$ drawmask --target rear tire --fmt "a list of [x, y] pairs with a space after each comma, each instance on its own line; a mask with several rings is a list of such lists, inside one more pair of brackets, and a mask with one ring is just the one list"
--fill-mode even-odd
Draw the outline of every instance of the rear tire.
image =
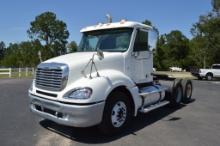
[[188, 79], [184, 85], [183, 84], [184, 88], [183, 103], [189, 103], [191, 100], [193, 88], [192, 82], [189, 80]]
[[99, 128], [100, 132], [106, 135], [117, 133], [125, 129], [129, 124], [131, 120], [132, 114], [132, 108], [131, 103], [129, 100], [128, 96], [122, 92], [113, 92], [112, 95], [111, 93], [107, 99], [103, 114], [103, 118], [101, 123], [99, 126]]
[[213, 79], [213, 75], [210, 73], [209, 72], [206, 76], [206, 78], [209, 82], [210, 81]]
[[181, 84], [180, 83], [180, 82], [176, 84], [173, 88], [172, 93], [171, 92], [169, 99], [171, 108], [172, 107], [176, 107], [180, 106], [183, 96], [183, 89]]

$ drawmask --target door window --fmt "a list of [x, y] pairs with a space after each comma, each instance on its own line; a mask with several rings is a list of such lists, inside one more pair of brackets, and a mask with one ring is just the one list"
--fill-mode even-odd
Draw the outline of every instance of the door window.
[[220, 69], [220, 65], [213, 65], [212, 68], [215, 69]]
[[137, 51], [148, 51], [149, 50], [148, 43], [148, 32], [143, 31], [139, 30], [138, 29], [137, 33], [134, 45], [134, 49], [135, 53]]

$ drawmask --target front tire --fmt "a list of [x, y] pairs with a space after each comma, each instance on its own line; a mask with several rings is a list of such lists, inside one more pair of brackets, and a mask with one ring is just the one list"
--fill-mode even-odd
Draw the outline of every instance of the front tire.
[[129, 124], [132, 116], [131, 102], [129, 100], [128, 96], [122, 92], [115, 92], [111, 94], [110, 94], [108, 98], [107, 99], [103, 114], [103, 118], [101, 123], [99, 126], [99, 128], [100, 132], [106, 135], [108, 135], [120, 132], [121, 131], [126, 128]]

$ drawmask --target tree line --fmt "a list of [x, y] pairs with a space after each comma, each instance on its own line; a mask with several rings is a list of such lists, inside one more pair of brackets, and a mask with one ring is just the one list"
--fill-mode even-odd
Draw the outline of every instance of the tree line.
[[[160, 35], [158, 39], [157, 48], [154, 53], [154, 65], [157, 69], [162, 70], [166, 70], [172, 66], [176, 66], [180, 67], [184, 69], [197, 68], [206, 68], [210, 66], [215, 63], [220, 63], [220, 0], [212, 0], [211, 2], [212, 6], [212, 10], [208, 13], [199, 17], [199, 21], [193, 24], [191, 29], [191, 33], [193, 37], [191, 40], [184, 36], [182, 32], [178, 30], [174, 30], [167, 34]], [[143, 22], [144, 24], [153, 25], [148, 19]]]
[[[171, 66], [177, 66], [186, 69], [190, 67], [205, 68], [209, 66], [214, 63], [220, 63], [220, 0], [211, 0], [212, 10], [208, 13], [199, 17], [199, 21], [194, 23], [190, 31], [193, 37], [192, 39], [188, 39], [182, 32], [178, 30], [174, 30], [169, 33], [159, 35], [157, 46], [157, 48], [154, 52], [154, 66], [159, 70], [167, 70]], [[57, 19], [56, 15], [52, 12], [45, 12], [35, 17], [35, 19], [30, 23], [30, 27], [27, 32], [30, 39], [31, 40], [18, 43], [10, 43], [6, 48], [4, 42], [0, 42], [0, 66], [5, 67], [33, 67], [40, 63], [41, 60], [45, 60], [60, 55], [77, 51], [77, 45], [75, 41], [68, 42], [69, 32], [66, 23], [61, 20]], [[153, 26], [150, 20], [146, 20], [142, 23]], [[159, 33], [159, 29], [154, 27], [158, 31]]]
[[26, 31], [30, 39], [29, 41], [25, 41], [18, 43], [10, 43], [8, 47], [6, 47], [5, 43], [1, 41], [0, 44], [0, 67], [34, 67], [38, 64], [43, 60], [46, 60], [53, 57], [68, 53], [75, 52], [77, 49], [77, 45], [75, 41], [68, 42], [67, 40], [69, 36], [69, 30], [68, 32], [66, 23], [58, 19], [57, 18], [55, 13], [51, 12], [45, 12], [35, 17], [35, 21], [34, 19], [30, 24], [30, 28]]

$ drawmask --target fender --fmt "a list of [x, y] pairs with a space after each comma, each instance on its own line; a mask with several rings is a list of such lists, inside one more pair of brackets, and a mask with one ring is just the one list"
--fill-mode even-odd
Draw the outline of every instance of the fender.
[[[79, 88], [79, 84], [81, 88], [82, 87], [88, 87], [92, 89], [93, 91], [91, 98], [87, 99], [79, 100], [80, 99], [74, 100], [74, 99], [70, 102], [76, 103], [91, 103], [105, 101], [110, 93], [116, 88], [120, 86], [125, 86], [131, 94], [132, 96], [135, 108], [135, 113], [134, 111], [135, 116], [136, 116], [138, 108], [141, 106], [142, 101], [140, 97], [139, 96], [138, 88], [134, 82], [127, 76], [123, 73], [119, 71], [115, 70], [101, 70], [100, 72], [99, 70], [100, 77], [97, 77], [96, 73], [93, 73], [92, 76], [93, 77], [92, 79], [83, 77], [78, 80], [70, 85], [68, 87], [62, 94], [64, 94], [69, 91], [75, 88]], [[67, 99], [61, 99], [64, 101]]]
[[100, 73], [101, 75], [106, 76], [111, 83], [111, 87], [110, 85], [104, 97], [107, 99], [108, 95], [116, 88], [120, 86], [125, 86], [130, 93], [131, 93], [134, 104], [135, 109], [134, 110], [134, 116], [138, 115], [137, 114], [137, 112], [142, 103], [142, 99], [139, 96], [139, 90], [135, 83], [125, 74], [119, 71], [115, 70], [102, 70]]

